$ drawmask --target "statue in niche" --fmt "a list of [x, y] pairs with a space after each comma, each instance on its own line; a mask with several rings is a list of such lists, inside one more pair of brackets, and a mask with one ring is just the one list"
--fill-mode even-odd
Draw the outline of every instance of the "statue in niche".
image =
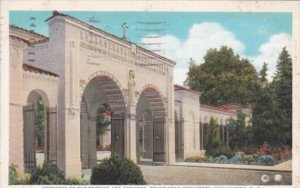
[[134, 81], [135, 77], [134, 72], [133, 70], [130, 70], [129, 73], [128, 85], [129, 95], [129, 103], [130, 103], [134, 102], [135, 96], [135, 79]]

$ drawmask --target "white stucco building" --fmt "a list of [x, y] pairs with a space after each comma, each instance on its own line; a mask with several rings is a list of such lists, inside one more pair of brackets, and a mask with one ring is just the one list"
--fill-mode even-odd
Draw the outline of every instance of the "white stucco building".
[[49, 37], [44, 36], [15, 26], [10, 26], [10, 123], [9, 127], [10, 137], [9, 147], [10, 151], [9, 157], [10, 163], [18, 165], [20, 172], [29, 171], [36, 165], [36, 102], [41, 99], [44, 106], [45, 121], [43, 134], [44, 144], [44, 160], [54, 163], [65, 172], [66, 177], [81, 176], [82, 169], [88, 169], [93, 167], [97, 164], [96, 143], [97, 138], [96, 131], [97, 109], [104, 103], [109, 104], [113, 112], [111, 116], [111, 129], [106, 136], [106, 140], [110, 138], [111, 151], [139, 163], [155, 163], [169, 165], [190, 155], [204, 153], [204, 143], [208, 121], [212, 117], [216, 118], [222, 132], [222, 139], [226, 142], [228, 138], [226, 130], [226, 122], [231, 118], [236, 118], [236, 110], [242, 108], [251, 116], [251, 110], [236, 104], [217, 107], [201, 105], [199, 100], [201, 93], [173, 84], [173, 70], [176, 63], [171, 60], [143, 48], [127, 40], [126, 36], [120, 38], [70, 16], [54, 11], [52, 16], [47, 19], [49, 30]]

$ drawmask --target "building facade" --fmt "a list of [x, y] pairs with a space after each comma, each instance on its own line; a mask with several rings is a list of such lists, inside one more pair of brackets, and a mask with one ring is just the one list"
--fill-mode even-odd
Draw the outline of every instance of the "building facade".
[[[29, 171], [37, 164], [37, 150], [41, 144], [43, 160], [53, 163], [65, 172], [66, 177], [76, 176], [80, 177], [83, 169], [89, 169], [97, 165], [97, 120], [99, 109], [103, 104], [108, 104], [112, 110], [110, 130], [104, 136], [107, 143], [111, 145], [111, 152], [116, 153], [138, 163], [148, 163], [171, 164], [188, 156], [204, 152], [205, 126], [210, 117], [216, 117], [225, 135], [224, 128], [228, 119], [237, 117], [233, 109], [226, 108], [217, 110], [199, 103], [200, 93], [181, 86], [173, 85], [173, 71], [175, 62], [143, 48], [127, 40], [126, 36], [119, 38], [70, 16], [54, 11], [52, 16], [47, 19], [49, 27], [49, 37], [44, 36], [15, 26], [10, 26], [10, 123], [9, 127], [10, 137], [10, 163], [18, 165], [20, 172]], [[38, 120], [40, 103], [43, 107], [43, 127], [39, 127]]]

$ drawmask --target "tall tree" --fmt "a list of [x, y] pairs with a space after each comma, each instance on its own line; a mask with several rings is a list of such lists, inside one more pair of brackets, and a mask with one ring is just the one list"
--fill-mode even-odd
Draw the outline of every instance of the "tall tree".
[[246, 126], [246, 114], [245, 114], [240, 110], [238, 110], [237, 113], [237, 118], [236, 120], [232, 119], [230, 119], [228, 127], [229, 129], [229, 145], [231, 149], [240, 149], [245, 146], [247, 145], [251, 145], [252, 143], [253, 136], [252, 131], [252, 127], [250, 126]]
[[188, 75], [187, 79], [185, 83], [193, 89], [197, 90], [202, 92], [201, 99], [201, 103], [212, 105], [221, 105], [229, 103], [238, 103], [246, 105], [252, 102], [256, 95], [255, 92], [259, 87], [259, 80], [258, 75], [255, 69], [251, 63], [246, 59], [241, 59], [239, 55], [234, 53], [234, 52], [230, 47], [223, 46], [219, 49], [212, 49], [208, 50], [204, 58], [204, 63], [199, 65], [195, 63], [190, 63]]
[[254, 141], [259, 145], [266, 141], [272, 144], [291, 144], [292, 140], [292, 73], [292, 61], [289, 54], [284, 47], [279, 56], [277, 63], [277, 70], [274, 78], [272, 82], [261, 88], [258, 92], [257, 98], [253, 106], [252, 122], [253, 126], [253, 130], [256, 138]]
[[41, 97], [40, 96], [37, 100], [35, 106], [36, 104], [35, 124], [36, 124], [35, 128], [36, 138], [36, 146], [40, 149], [42, 149], [44, 146], [44, 136], [45, 118], [45, 111], [43, 101]]
[[207, 148], [205, 149], [209, 150], [213, 150], [213, 149], [218, 147], [220, 143], [220, 130], [215, 119], [214, 118], [210, 118], [209, 127], [208, 126], [208, 131], [207, 135], [208, 135], [206, 146]]
[[263, 66], [260, 72], [259, 73], [260, 80], [263, 86], [265, 86], [267, 83], [268, 82], [267, 77], [267, 72], [268, 70], [266, 61], [265, 63], [264, 61]]
[[280, 110], [280, 120], [282, 132], [282, 136], [285, 142], [291, 144], [291, 138], [292, 136], [291, 132], [292, 126], [292, 60], [288, 52], [285, 47], [284, 47], [281, 52], [278, 59], [277, 64], [277, 71], [276, 71], [273, 83], [272, 83], [274, 87], [276, 97], [276, 101], [278, 101], [278, 103]]

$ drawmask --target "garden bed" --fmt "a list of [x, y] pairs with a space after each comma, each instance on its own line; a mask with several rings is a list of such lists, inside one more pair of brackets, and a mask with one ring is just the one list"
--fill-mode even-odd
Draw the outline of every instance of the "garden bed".
[[185, 159], [185, 162], [212, 163], [223, 164], [229, 164], [248, 165], [252, 165], [273, 166], [279, 164], [288, 160], [291, 160], [292, 158], [291, 148], [289, 146], [279, 147], [275, 147], [271, 150], [269, 145], [263, 145], [256, 153], [252, 154], [247, 153], [246, 155], [244, 151], [239, 151], [234, 153], [234, 155], [229, 156], [231, 155], [221, 154], [215, 155], [197, 156], [191, 156]]
[[209, 163], [228, 164], [247, 165], [252, 165], [273, 166], [292, 159], [292, 157], [288, 157], [281, 160], [275, 160], [272, 156], [268, 155], [265, 155], [255, 158], [251, 155], [246, 155], [245, 157], [239, 156], [241, 155], [236, 155], [233, 157], [229, 159], [226, 156], [222, 155], [218, 156], [220, 157], [209, 157], [197, 159], [197, 157], [190, 157], [185, 160], [187, 162]]

